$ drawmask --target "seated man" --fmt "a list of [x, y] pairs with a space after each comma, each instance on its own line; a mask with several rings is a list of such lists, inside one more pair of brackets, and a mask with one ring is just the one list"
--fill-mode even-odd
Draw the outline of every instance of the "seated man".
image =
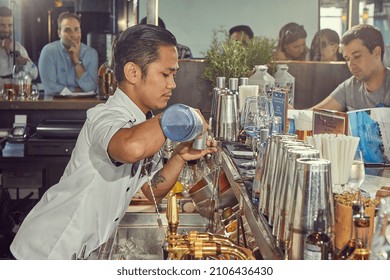
[[239, 25], [232, 27], [229, 31], [229, 38], [233, 40], [242, 41], [244, 44], [248, 44], [250, 41], [254, 36], [254, 34], [252, 30], [249, 26], [245, 25]]
[[44, 90], [46, 95], [54, 95], [58, 94], [66, 87], [72, 91], [95, 91], [97, 88], [98, 62], [98, 55], [96, 50], [82, 43], [81, 42], [81, 35], [80, 20], [78, 16], [72, 13], [64, 12], [59, 15], [58, 22], [58, 33], [60, 40], [47, 44], [42, 50], [39, 60], [39, 66]]
[[[178, 58], [181, 59], [191, 59], [193, 58], [192, 53], [189, 47], [184, 45], [178, 44], [177, 43]], [[159, 16], [158, 21], [158, 26], [163, 27], [165, 30], [166, 28], [165, 24], [163, 21]], [[139, 24], [147, 24], [147, 18], [145, 17], [143, 18], [142, 18]]]
[[314, 108], [342, 111], [347, 111], [377, 107], [390, 107], [390, 70], [383, 65], [384, 43], [381, 32], [372, 26], [365, 24], [360, 24], [353, 27], [344, 34], [341, 41], [343, 55], [346, 61], [352, 77], [342, 83], [325, 99], [313, 107]]
[[[13, 68], [15, 59], [15, 66], [20, 69], [26, 66], [24, 70], [29, 72], [32, 79], [36, 79], [38, 75], [38, 69], [34, 64], [29, 57], [27, 52], [25, 48], [18, 42], [13, 42], [12, 38], [13, 24], [13, 17], [12, 12], [9, 8], [5, 7], [0, 7], [0, 90], [5, 79], [12, 78]], [[15, 43], [15, 50], [13, 49]]]

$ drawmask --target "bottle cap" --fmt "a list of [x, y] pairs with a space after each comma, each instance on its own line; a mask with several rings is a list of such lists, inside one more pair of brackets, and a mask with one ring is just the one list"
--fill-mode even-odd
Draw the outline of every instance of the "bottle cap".
[[216, 84], [217, 87], [220, 88], [225, 88], [226, 81], [224, 80], [226, 80], [225, 77], [217, 77]]
[[240, 77], [240, 79], [239, 84], [242, 85], [248, 85], [249, 83], [249, 78], [247, 77]]
[[229, 78], [229, 89], [232, 90], [238, 90], [238, 78]]

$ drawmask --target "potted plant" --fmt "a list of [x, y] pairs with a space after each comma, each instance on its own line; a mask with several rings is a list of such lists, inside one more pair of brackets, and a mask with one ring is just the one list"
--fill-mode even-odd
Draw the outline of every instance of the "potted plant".
[[230, 40], [227, 30], [220, 29], [213, 31], [213, 38], [209, 49], [204, 53], [206, 66], [204, 73], [204, 77], [208, 80], [215, 86], [217, 77], [225, 77], [227, 81], [230, 78], [249, 77], [255, 65], [268, 65], [270, 70], [274, 69], [272, 60], [273, 58], [272, 54], [276, 44], [276, 41], [268, 38], [255, 36], [248, 44], [244, 44], [240, 41]]

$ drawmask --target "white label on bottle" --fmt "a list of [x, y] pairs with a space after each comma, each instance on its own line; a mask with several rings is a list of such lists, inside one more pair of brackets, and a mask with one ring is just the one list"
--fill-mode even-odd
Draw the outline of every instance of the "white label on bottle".
[[317, 245], [309, 244], [305, 243], [304, 246], [304, 260], [321, 260], [322, 258], [321, 247]]

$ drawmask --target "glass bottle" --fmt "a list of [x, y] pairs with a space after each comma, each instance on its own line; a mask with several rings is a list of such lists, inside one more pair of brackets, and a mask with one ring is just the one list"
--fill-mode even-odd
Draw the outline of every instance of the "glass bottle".
[[326, 260], [331, 259], [332, 249], [331, 242], [330, 238], [325, 232], [324, 209], [319, 209], [317, 219], [314, 223], [314, 232], [308, 235], [305, 241], [304, 246], [304, 260]]
[[347, 242], [341, 249], [338, 253], [336, 257], [339, 260], [346, 260], [350, 258], [350, 257], [353, 253], [355, 249], [356, 244], [355, 243], [355, 229], [353, 219], [359, 215], [360, 207], [358, 203], [354, 202], [352, 205], [352, 214], [351, 223], [350, 236], [348, 241]]
[[267, 70], [267, 66], [261, 65], [256, 65], [255, 68], [255, 73], [251, 76], [250, 76], [248, 81], [249, 85], [257, 85], [259, 86], [259, 90], [258, 94], [262, 96], [266, 96], [267, 91], [266, 87], [267, 83], [265, 73], [266, 75]]
[[269, 130], [270, 135], [272, 135], [282, 133], [282, 122], [281, 117], [277, 116], [275, 116], [271, 118], [270, 122], [270, 126]]
[[266, 87], [266, 91], [268, 94], [268, 96], [271, 96], [272, 91], [275, 89], [275, 78], [267, 72], [268, 68], [265, 64], [264, 66], [266, 67], [265, 71]]
[[280, 88], [286, 90], [288, 93], [289, 100], [289, 104], [293, 106], [294, 104], [295, 81], [295, 77], [294, 77], [289, 73], [288, 72], [288, 66], [285, 64], [279, 64], [281, 65], [277, 65], [277, 70], [275, 74], [275, 86], [276, 88]]
[[368, 260], [370, 253], [369, 245], [369, 241], [370, 217], [365, 215], [364, 205], [362, 204], [360, 207], [360, 211], [359, 215], [356, 215], [353, 220], [355, 228], [355, 249], [350, 258], [352, 260]]

